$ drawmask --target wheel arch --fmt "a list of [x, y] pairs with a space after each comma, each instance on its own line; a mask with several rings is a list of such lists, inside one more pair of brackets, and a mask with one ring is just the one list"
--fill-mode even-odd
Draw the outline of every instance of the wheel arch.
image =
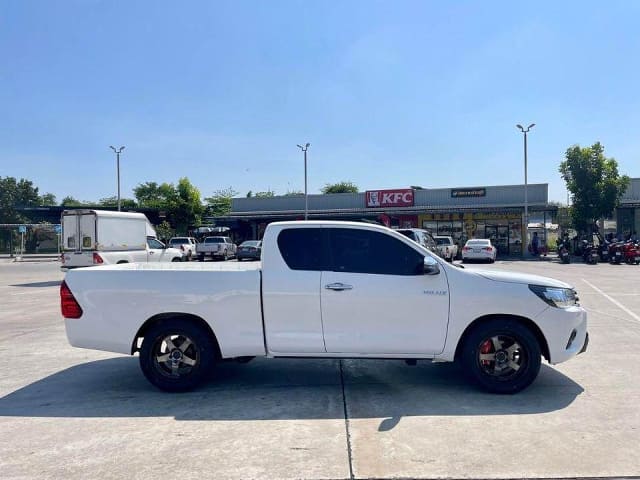
[[513, 320], [526, 327], [533, 333], [537, 340], [544, 358], [549, 362], [550, 356], [549, 349], [547, 341], [542, 331], [535, 322], [528, 318], [511, 314], [492, 314], [479, 317], [468, 325], [458, 340], [454, 359], [458, 360], [460, 357], [462, 346], [471, 332], [479, 325], [492, 320], [501, 319], [501, 320], [508, 319]]
[[144, 337], [146, 332], [153, 326], [161, 322], [172, 319], [175, 319], [195, 324], [205, 329], [209, 334], [213, 340], [216, 350], [215, 354], [217, 359], [222, 358], [221, 350], [217, 338], [210, 325], [203, 319], [199, 316], [182, 312], [168, 312], [155, 315], [146, 320], [134, 336], [131, 348], [131, 354], [134, 354], [140, 350], [140, 340]]

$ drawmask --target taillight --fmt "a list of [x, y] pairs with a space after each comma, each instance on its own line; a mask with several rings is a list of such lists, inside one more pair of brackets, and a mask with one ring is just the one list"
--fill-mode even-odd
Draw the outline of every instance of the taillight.
[[72, 293], [68, 287], [65, 281], [63, 281], [60, 287], [61, 309], [62, 316], [65, 318], [74, 319], [80, 318], [82, 316], [83, 312]]
[[493, 247], [483, 247], [482, 250], [487, 251], [493, 251]]
[[471, 250], [471, 248], [466, 246], [464, 248], [463, 246], [463, 251], [467, 251]]
[[94, 252], [93, 255], [93, 263], [96, 264], [103, 264], [104, 262], [100, 255], [96, 252]]

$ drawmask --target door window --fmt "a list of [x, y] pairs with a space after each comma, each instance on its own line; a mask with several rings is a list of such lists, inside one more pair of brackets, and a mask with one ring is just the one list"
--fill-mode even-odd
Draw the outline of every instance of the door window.
[[400, 241], [388, 235], [379, 232], [363, 230], [335, 228], [330, 230], [329, 239], [329, 250], [331, 258], [331, 271], [341, 272], [390, 275], [423, 275], [423, 269], [424, 256], [417, 251]]
[[163, 245], [160, 241], [153, 239], [147, 239], [147, 241], [149, 248], [154, 249], [160, 249], [164, 248], [164, 243]]
[[320, 228], [297, 228], [295, 229], [285, 229], [279, 234], [277, 242], [282, 257], [289, 268], [293, 270], [301, 270], [318, 271], [327, 270], [326, 251], [325, 230]]

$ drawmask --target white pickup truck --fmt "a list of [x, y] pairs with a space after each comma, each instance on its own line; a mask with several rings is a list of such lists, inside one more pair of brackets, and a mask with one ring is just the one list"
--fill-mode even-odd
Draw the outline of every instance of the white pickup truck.
[[460, 360], [468, 377], [484, 389], [498, 393], [515, 393], [527, 387], [538, 375], [542, 356], [553, 364], [565, 361], [587, 349], [587, 316], [570, 285], [545, 277], [495, 271], [471, 270], [449, 264], [406, 237], [386, 227], [362, 223], [311, 221], [270, 223], [264, 235], [261, 263], [224, 263], [134, 264], [78, 269], [68, 272], [61, 286], [61, 307], [68, 339], [73, 346], [129, 354], [138, 353], [142, 372], [151, 383], [165, 391], [186, 391], [202, 383], [216, 363], [226, 359], [246, 360], [252, 357], [373, 358], [448, 361]]
[[448, 236], [433, 236], [435, 241], [441, 257], [449, 261], [453, 261], [456, 257], [458, 253], [458, 246], [454, 242], [452, 237]]
[[199, 260], [204, 261], [206, 256], [210, 256], [212, 259], [219, 258], [226, 260], [232, 257], [236, 256], [237, 246], [233, 243], [229, 237], [217, 236], [212, 237], [206, 237], [203, 242], [199, 243], [196, 249]]

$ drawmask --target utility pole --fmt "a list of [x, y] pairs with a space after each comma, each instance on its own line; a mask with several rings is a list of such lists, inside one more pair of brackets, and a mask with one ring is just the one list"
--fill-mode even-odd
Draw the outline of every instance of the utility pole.
[[[527, 133], [536, 125], [532, 123], [528, 126], [526, 130], [519, 124], [515, 125], [524, 135], [524, 203], [524, 241], [525, 245], [529, 246], [528, 231], [529, 218], [528, 209], [528, 189], [527, 166]], [[523, 246], [523, 255], [524, 253], [524, 244]]]
[[120, 211], [121, 209], [120, 183], [120, 154], [125, 147], [123, 146], [122, 146], [118, 149], [112, 146], [109, 147], [116, 153], [117, 161], [117, 210]]
[[310, 143], [307, 143], [303, 146], [298, 144], [297, 146], [303, 151], [304, 155], [304, 183], [305, 205], [305, 215], [304, 217], [306, 221], [308, 218], [308, 203], [307, 180], [307, 151], [310, 146]]

